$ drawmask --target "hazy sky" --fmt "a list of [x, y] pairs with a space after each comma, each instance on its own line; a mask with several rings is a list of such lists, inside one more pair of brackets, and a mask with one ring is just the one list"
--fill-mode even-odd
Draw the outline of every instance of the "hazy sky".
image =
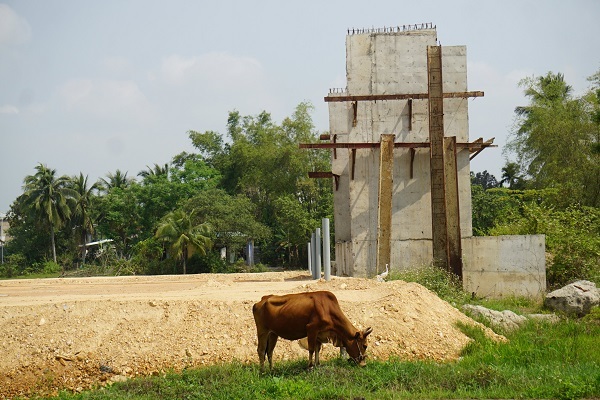
[[470, 139], [495, 137], [499, 148], [484, 150], [472, 163], [473, 172], [487, 170], [499, 179], [504, 161], [502, 150], [512, 126], [515, 106], [526, 104], [518, 83], [523, 77], [561, 71], [578, 94], [589, 88], [586, 78], [600, 69], [600, 0], [543, 1], [523, 0], [483, 1], [352, 1], [221, 1], [25, 0], [0, 3], [0, 212], [5, 212], [22, 191], [23, 177], [34, 173], [39, 162], [57, 170], [57, 175], [89, 175], [91, 182], [119, 169], [134, 177], [148, 166], [167, 163], [181, 151], [194, 151], [186, 132], [214, 130], [224, 134], [228, 112], [236, 109], [243, 115], [255, 115], [266, 109], [278, 124], [302, 101], [310, 101], [315, 107], [313, 118], [318, 131], [328, 131], [327, 105], [323, 101], [330, 87], [345, 87], [345, 30], [431, 22], [437, 26], [438, 38], [442, 45], [467, 45], [469, 90], [483, 90], [486, 97], [469, 100]]

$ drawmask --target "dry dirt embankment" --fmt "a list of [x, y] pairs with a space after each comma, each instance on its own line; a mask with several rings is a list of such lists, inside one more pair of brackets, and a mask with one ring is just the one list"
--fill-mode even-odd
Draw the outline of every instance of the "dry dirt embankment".
[[[279, 294], [318, 290], [330, 290], [337, 296], [342, 309], [357, 328], [374, 327], [370, 338], [369, 359], [385, 360], [389, 358], [454, 360], [470, 339], [454, 326], [458, 321], [476, 323], [420, 285], [399, 281], [379, 283], [373, 280], [353, 278], [332, 278], [330, 282], [312, 280], [308, 273], [295, 271], [253, 274], [208, 274], [204, 275], [50, 279], [0, 281], [0, 398], [22, 395], [55, 393], [64, 388], [80, 391], [101, 383], [122, 380], [139, 375], [156, 374], [167, 369], [178, 369], [237, 360], [243, 363], [257, 363], [255, 327], [251, 308], [264, 294]], [[275, 362], [286, 359], [307, 358], [308, 353], [295, 343], [280, 339], [274, 353]], [[322, 360], [337, 356], [338, 350], [327, 344], [322, 351]], [[489, 330], [490, 335], [502, 339]]]

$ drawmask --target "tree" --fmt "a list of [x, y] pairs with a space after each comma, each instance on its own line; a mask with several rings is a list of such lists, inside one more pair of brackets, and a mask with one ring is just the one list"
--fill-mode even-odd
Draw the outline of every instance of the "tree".
[[36, 167], [37, 172], [33, 175], [29, 175], [24, 179], [25, 201], [36, 213], [38, 217], [47, 227], [50, 233], [53, 261], [57, 262], [56, 252], [55, 235], [56, 230], [63, 226], [65, 222], [70, 219], [72, 212], [72, 208], [78, 196], [76, 191], [69, 187], [70, 178], [66, 176], [56, 177], [56, 170], [48, 167], [40, 163]]
[[505, 150], [516, 154], [520, 169], [526, 172], [528, 180], [533, 188], [541, 188], [552, 187], [561, 188], [565, 197], [592, 205], [597, 205], [596, 196], [589, 196], [590, 192], [596, 190], [600, 170], [598, 157], [593, 154], [593, 144], [598, 142], [598, 127], [593, 124], [589, 103], [583, 98], [572, 98], [572, 89], [564, 80], [564, 75], [549, 72], [546, 76], [521, 80], [520, 85], [525, 88], [524, 92], [531, 102], [526, 106], [520, 106], [515, 109], [516, 117], [515, 128]]
[[135, 240], [143, 240], [145, 236], [152, 236], [152, 232], [144, 232], [142, 228], [142, 222], [140, 206], [136, 193], [138, 183], [133, 183], [128, 187], [124, 188], [120, 187], [114, 187], [102, 196], [98, 198], [97, 209], [98, 207], [97, 231], [105, 238], [113, 239], [120, 256], [126, 255]]
[[114, 188], [126, 188], [130, 186], [134, 179], [127, 177], [128, 172], [123, 172], [118, 169], [113, 173], [107, 173], [107, 179], [101, 177], [100, 181], [102, 185], [105, 192], [107, 192]]
[[482, 171], [484, 172], [478, 172], [474, 175], [471, 171], [471, 183], [474, 185], [480, 185], [485, 190], [492, 188], [499, 187], [499, 184], [493, 174], [489, 174], [487, 170]]
[[502, 169], [502, 180], [500, 181], [500, 185], [507, 184], [509, 189], [513, 189], [517, 190], [520, 189], [524, 189], [526, 183], [520, 172], [520, 168], [519, 164], [512, 162], [507, 162]]
[[94, 191], [98, 190], [100, 186], [98, 182], [97, 182], [88, 187], [88, 177], [80, 173], [78, 177], [71, 178], [70, 186], [77, 194], [73, 212], [73, 220], [75, 227], [79, 232], [79, 245], [81, 245], [82, 259], [85, 264], [86, 247], [85, 246], [88, 240], [88, 235], [94, 235], [94, 225], [92, 217], [92, 205], [94, 198]]
[[187, 213], [181, 209], [169, 213], [163, 220], [156, 231], [155, 237], [164, 241], [168, 244], [170, 252], [174, 257], [182, 260], [183, 266], [183, 274], [186, 274], [187, 259], [191, 254], [191, 252], [197, 252], [203, 255], [212, 247], [212, 241], [209, 236], [210, 234], [210, 227], [207, 223], [195, 224], [194, 211]]
[[163, 176], [168, 177], [169, 175], [170, 168], [168, 163], [164, 164], [164, 166], [161, 166], [155, 163], [153, 168], [151, 168], [147, 166], [147, 170], [140, 171], [138, 174], [139, 177], [145, 178], [153, 176], [155, 177], [158, 176]]
[[[256, 220], [270, 228], [272, 232], [279, 232], [278, 221], [275, 217], [278, 199], [283, 197], [295, 200], [305, 213], [310, 213], [317, 222], [324, 217], [333, 218], [333, 186], [331, 180], [317, 180], [308, 178], [308, 172], [323, 170], [330, 167], [330, 153], [324, 151], [299, 149], [299, 142], [318, 142], [318, 133], [314, 128], [310, 112], [314, 108], [308, 103], [299, 103], [292, 116], [285, 118], [281, 124], [276, 124], [269, 113], [263, 112], [255, 116], [243, 116], [237, 111], [230, 112], [227, 123], [227, 133], [230, 139], [227, 144], [213, 130], [202, 133], [190, 131], [190, 138], [208, 165], [218, 169], [221, 178], [218, 187], [224, 189], [229, 195], [242, 195], [248, 197], [256, 206]], [[278, 257], [277, 252], [282, 239], [267, 248], [262, 248], [261, 255], [266, 261], [270, 256], [274, 262]], [[306, 237], [299, 242], [294, 242], [290, 248], [306, 244]]]
[[216, 236], [215, 245], [226, 247], [231, 251], [235, 251], [241, 248], [248, 240], [263, 241], [271, 239], [271, 229], [256, 220], [256, 206], [246, 196], [240, 195], [231, 196], [222, 189], [209, 189], [201, 192], [187, 202], [183, 209], [203, 216], [203, 221], [211, 226]]

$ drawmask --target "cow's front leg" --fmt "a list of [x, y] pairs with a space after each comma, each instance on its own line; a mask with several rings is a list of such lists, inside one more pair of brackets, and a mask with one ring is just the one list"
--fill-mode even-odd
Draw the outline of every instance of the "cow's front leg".
[[319, 357], [322, 344], [322, 343], [318, 341], [316, 342], [315, 351], [315, 366], [319, 366], [320, 364], [320, 362]]
[[[307, 337], [307, 341], [309, 353], [309, 363], [308, 368], [309, 370], [313, 369], [314, 366], [313, 361], [313, 355], [315, 354], [315, 350], [317, 345], [317, 337], [316, 332], [314, 333], [309, 332], [308, 336]], [[316, 359], [318, 360], [318, 350], [317, 353]]]
[[270, 371], [271, 370], [273, 369], [273, 352], [278, 339], [278, 337], [275, 333], [271, 332], [268, 336], [268, 340], [267, 344], [266, 353], [268, 358]]

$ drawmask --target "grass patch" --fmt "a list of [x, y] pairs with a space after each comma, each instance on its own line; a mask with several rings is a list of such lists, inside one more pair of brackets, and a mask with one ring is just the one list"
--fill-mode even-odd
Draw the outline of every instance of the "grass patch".
[[359, 368], [339, 359], [328, 361], [311, 372], [306, 371], [307, 360], [276, 362], [273, 373], [260, 374], [257, 363], [249, 365], [238, 363], [186, 370], [179, 374], [171, 373], [158, 377], [138, 378], [96, 390], [75, 395], [64, 392], [59, 395], [60, 399], [320, 399], [328, 399], [477, 398], [545, 398], [570, 399], [600, 397], [600, 333], [600, 325], [594, 322], [579, 320], [565, 320], [556, 324], [532, 321], [509, 335], [509, 343], [497, 344], [486, 338], [479, 328], [464, 325], [460, 327], [474, 341], [464, 350], [460, 361], [444, 363], [392, 360], [385, 362], [368, 362], [366, 368]]
[[471, 295], [464, 291], [461, 283], [457, 276], [441, 268], [430, 265], [419, 268], [411, 269], [390, 273], [389, 280], [402, 280], [408, 282], [415, 282], [420, 284], [455, 306], [465, 304], [471, 300]]

